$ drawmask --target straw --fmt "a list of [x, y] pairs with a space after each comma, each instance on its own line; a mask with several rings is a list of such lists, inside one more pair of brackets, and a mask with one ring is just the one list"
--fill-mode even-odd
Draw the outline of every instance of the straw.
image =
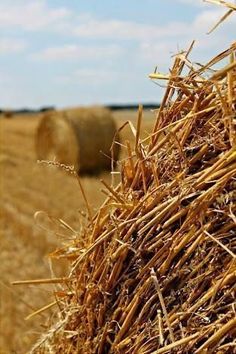
[[[134, 138], [123, 146], [125, 157], [121, 166], [121, 179], [116, 188], [103, 181], [108, 197], [96, 214], [88, 223], [73, 242], [73, 250], [69, 252], [64, 245], [59, 254], [70, 261], [70, 269], [64, 280], [58, 282], [64, 295], [60, 300], [60, 308], [55, 309], [56, 320], [34, 347], [31, 353], [86, 353], [130, 354], [191, 353], [211, 353], [234, 348], [235, 329], [236, 237], [236, 127], [235, 123], [236, 111], [236, 42], [204, 65], [196, 67], [188, 58], [193, 44], [186, 52], [176, 56], [168, 76], [155, 72], [150, 76], [156, 80], [163, 79], [169, 81], [150, 136], [145, 140], [140, 140], [142, 110], [139, 106], [137, 128], [129, 121]], [[223, 4], [232, 10], [231, 4], [225, 2], [214, 1]]]

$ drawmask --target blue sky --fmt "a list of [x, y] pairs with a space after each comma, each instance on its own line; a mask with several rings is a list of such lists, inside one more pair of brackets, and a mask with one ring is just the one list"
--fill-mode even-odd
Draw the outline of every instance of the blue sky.
[[223, 7], [204, 3], [200, 0], [80, 0], [0, 0], [0, 107], [16, 108], [25, 107], [37, 108], [41, 106], [50, 105], [61, 107], [94, 104], [146, 102], [159, 102], [164, 91], [147, 78], [157, 65], [159, 71], [166, 73], [171, 65], [171, 56], [181, 50], [187, 49], [194, 38], [197, 42], [191, 58], [202, 63], [227, 47], [235, 40], [236, 18], [235, 13], [209, 37], [206, 33], [225, 11]]

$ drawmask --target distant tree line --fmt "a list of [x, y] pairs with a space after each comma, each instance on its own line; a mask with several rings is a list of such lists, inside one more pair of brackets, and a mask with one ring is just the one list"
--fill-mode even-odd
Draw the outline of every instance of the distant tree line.
[[0, 114], [6, 115], [12, 116], [10, 115], [25, 114], [33, 114], [45, 112], [51, 110], [55, 110], [55, 107], [51, 106], [46, 106], [48, 107], [44, 107], [37, 109], [26, 108], [18, 109], [0, 109]]
[[[106, 105], [106, 107], [113, 111], [118, 110], [137, 110], [139, 105], [140, 104], [109, 104], [111, 105]], [[160, 105], [155, 103], [144, 103], [143, 105], [143, 109], [155, 109], [160, 107]]]
[[[56, 110], [56, 107], [52, 106], [46, 106], [38, 109], [25, 108], [19, 109], [0, 109], [0, 115], [4, 116], [7, 118], [9, 118], [15, 115], [20, 115], [25, 114], [23, 115], [41, 113], [49, 111]], [[109, 105], [105, 105], [105, 107], [113, 111], [120, 110], [137, 110], [139, 105], [137, 104], [107, 104]], [[159, 108], [159, 104], [150, 103], [146, 103], [142, 105], [144, 109], [154, 109]]]

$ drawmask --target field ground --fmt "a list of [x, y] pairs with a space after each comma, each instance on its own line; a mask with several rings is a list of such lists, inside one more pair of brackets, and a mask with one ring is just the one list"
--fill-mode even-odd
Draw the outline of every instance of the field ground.
[[[34, 136], [40, 117], [36, 116], [24, 116], [7, 119], [0, 119], [0, 191], [1, 195], [0, 206], [0, 232], [1, 252], [0, 275], [1, 304], [0, 309], [0, 354], [26, 353], [32, 344], [38, 337], [43, 330], [48, 316], [43, 313], [25, 321], [25, 318], [36, 310], [50, 303], [53, 299], [50, 294], [53, 286], [12, 286], [11, 282], [16, 280], [45, 278], [62, 275], [67, 265], [50, 264], [48, 254], [72, 236], [69, 231], [57, 230], [62, 236], [55, 236], [56, 225], [51, 222], [47, 215], [62, 219], [77, 231], [81, 228], [83, 221], [80, 211], [85, 211], [85, 205], [76, 178], [66, 174], [66, 172], [54, 167], [37, 163], [34, 146]], [[88, 201], [94, 213], [105, 197], [101, 190], [100, 178], [110, 182], [110, 173], [104, 173], [99, 176], [81, 178]], [[129, 119], [135, 126], [137, 112], [119, 111], [114, 113], [118, 128]], [[153, 124], [154, 114], [150, 112], [144, 112], [142, 133], [144, 137], [150, 131]], [[132, 142], [134, 138], [127, 125], [121, 134], [121, 142], [128, 139]], [[34, 219], [35, 211], [43, 211]]]

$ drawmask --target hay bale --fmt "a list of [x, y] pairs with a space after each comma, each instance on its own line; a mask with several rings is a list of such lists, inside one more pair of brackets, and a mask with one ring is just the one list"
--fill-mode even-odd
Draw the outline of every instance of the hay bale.
[[[181, 73], [188, 60], [181, 55], [175, 58], [166, 93], [157, 116], [157, 120], [149, 140], [140, 141], [141, 109], [139, 113], [136, 138], [131, 152], [127, 149], [128, 156], [123, 162], [121, 183], [115, 189], [109, 187], [110, 196], [95, 216], [74, 241], [53, 255], [67, 258], [71, 263], [70, 273], [62, 279], [52, 279], [52, 284], [59, 283], [56, 298], [58, 321], [45, 333], [34, 347], [31, 353], [95, 353], [126, 354], [143, 353], [147, 354], [176, 353], [232, 353], [235, 345], [236, 325], [235, 311], [236, 251], [236, 150], [235, 115], [236, 91], [232, 81], [236, 63], [236, 43], [201, 69], [192, 68], [187, 76], [183, 77]], [[208, 78], [208, 71], [214, 63], [219, 66], [222, 60], [224, 66], [227, 56], [231, 62]], [[159, 73], [151, 75], [158, 80]]]
[[[38, 127], [36, 134], [36, 151], [39, 160], [55, 160], [69, 166], [74, 165], [75, 169], [82, 173], [92, 173], [102, 169], [111, 169], [111, 148], [116, 132], [116, 126], [113, 118], [109, 110], [99, 107], [93, 107], [91, 108], [82, 108], [56, 112], [49, 112], [44, 115]], [[114, 161], [118, 160], [119, 146], [114, 143], [113, 155]]]
[[3, 117], [7, 119], [13, 118], [13, 111], [11, 110], [5, 110], [3, 113]]
[[[235, 88], [236, 42], [200, 69], [189, 62], [188, 53], [176, 56], [169, 77], [155, 73], [150, 77], [168, 80], [168, 85], [149, 140], [139, 141], [142, 112], [140, 108], [133, 150], [127, 148], [127, 159], [123, 160], [120, 183], [116, 188], [108, 187], [110, 195], [93, 219], [89, 221], [76, 239], [54, 253], [53, 257], [64, 258], [71, 262], [70, 272], [63, 278], [51, 279], [52, 284], [58, 283], [55, 302], [58, 319], [33, 347], [31, 353], [38, 353], [135, 354], [149, 354], [174, 353], [178, 354], [235, 353], [236, 320], [235, 313], [236, 254], [236, 136], [235, 114], [236, 94]], [[183, 75], [184, 70], [189, 68], [188, 75]], [[47, 279], [35, 282], [51, 282]], [[231, 62], [225, 65], [226, 58]]]
[[[234, 75], [236, 48], [236, 43], [200, 69], [192, 67], [184, 78], [181, 73], [188, 60], [182, 55], [176, 57], [169, 79], [167, 90], [160, 108], [154, 128], [148, 140], [140, 141], [141, 110], [140, 108], [135, 141], [132, 154], [127, 148], [127, 159], [123, 160], [121, 183], [115, 189], [109, 187], [110, 195], [93, 220], [89, 222], [76, 240], [55, 253], [54, 257], [64, 257], [71, 262], [70, 273], [62, 279], [52, 279], [52, 284], [59, 283], [56, 297], [58, 321], [45, 333], [34, 347], [31, 353], [99, 353], [126, 354], [143, 353], [147, 354], [176, 353], [233, 353], [236, 333], [235, 302], [236, 267], [236, 152], [235, 109], [236, 97]], [[207, 74], [214, 64], [220, 65], [222, 59], [223, 68], [216, 70], [210, 79]], [[225, 66], [226, 57], [230, 57], [230, 64]], [[159, 74], [155, 73], [151, 75], [158, 80]]]

